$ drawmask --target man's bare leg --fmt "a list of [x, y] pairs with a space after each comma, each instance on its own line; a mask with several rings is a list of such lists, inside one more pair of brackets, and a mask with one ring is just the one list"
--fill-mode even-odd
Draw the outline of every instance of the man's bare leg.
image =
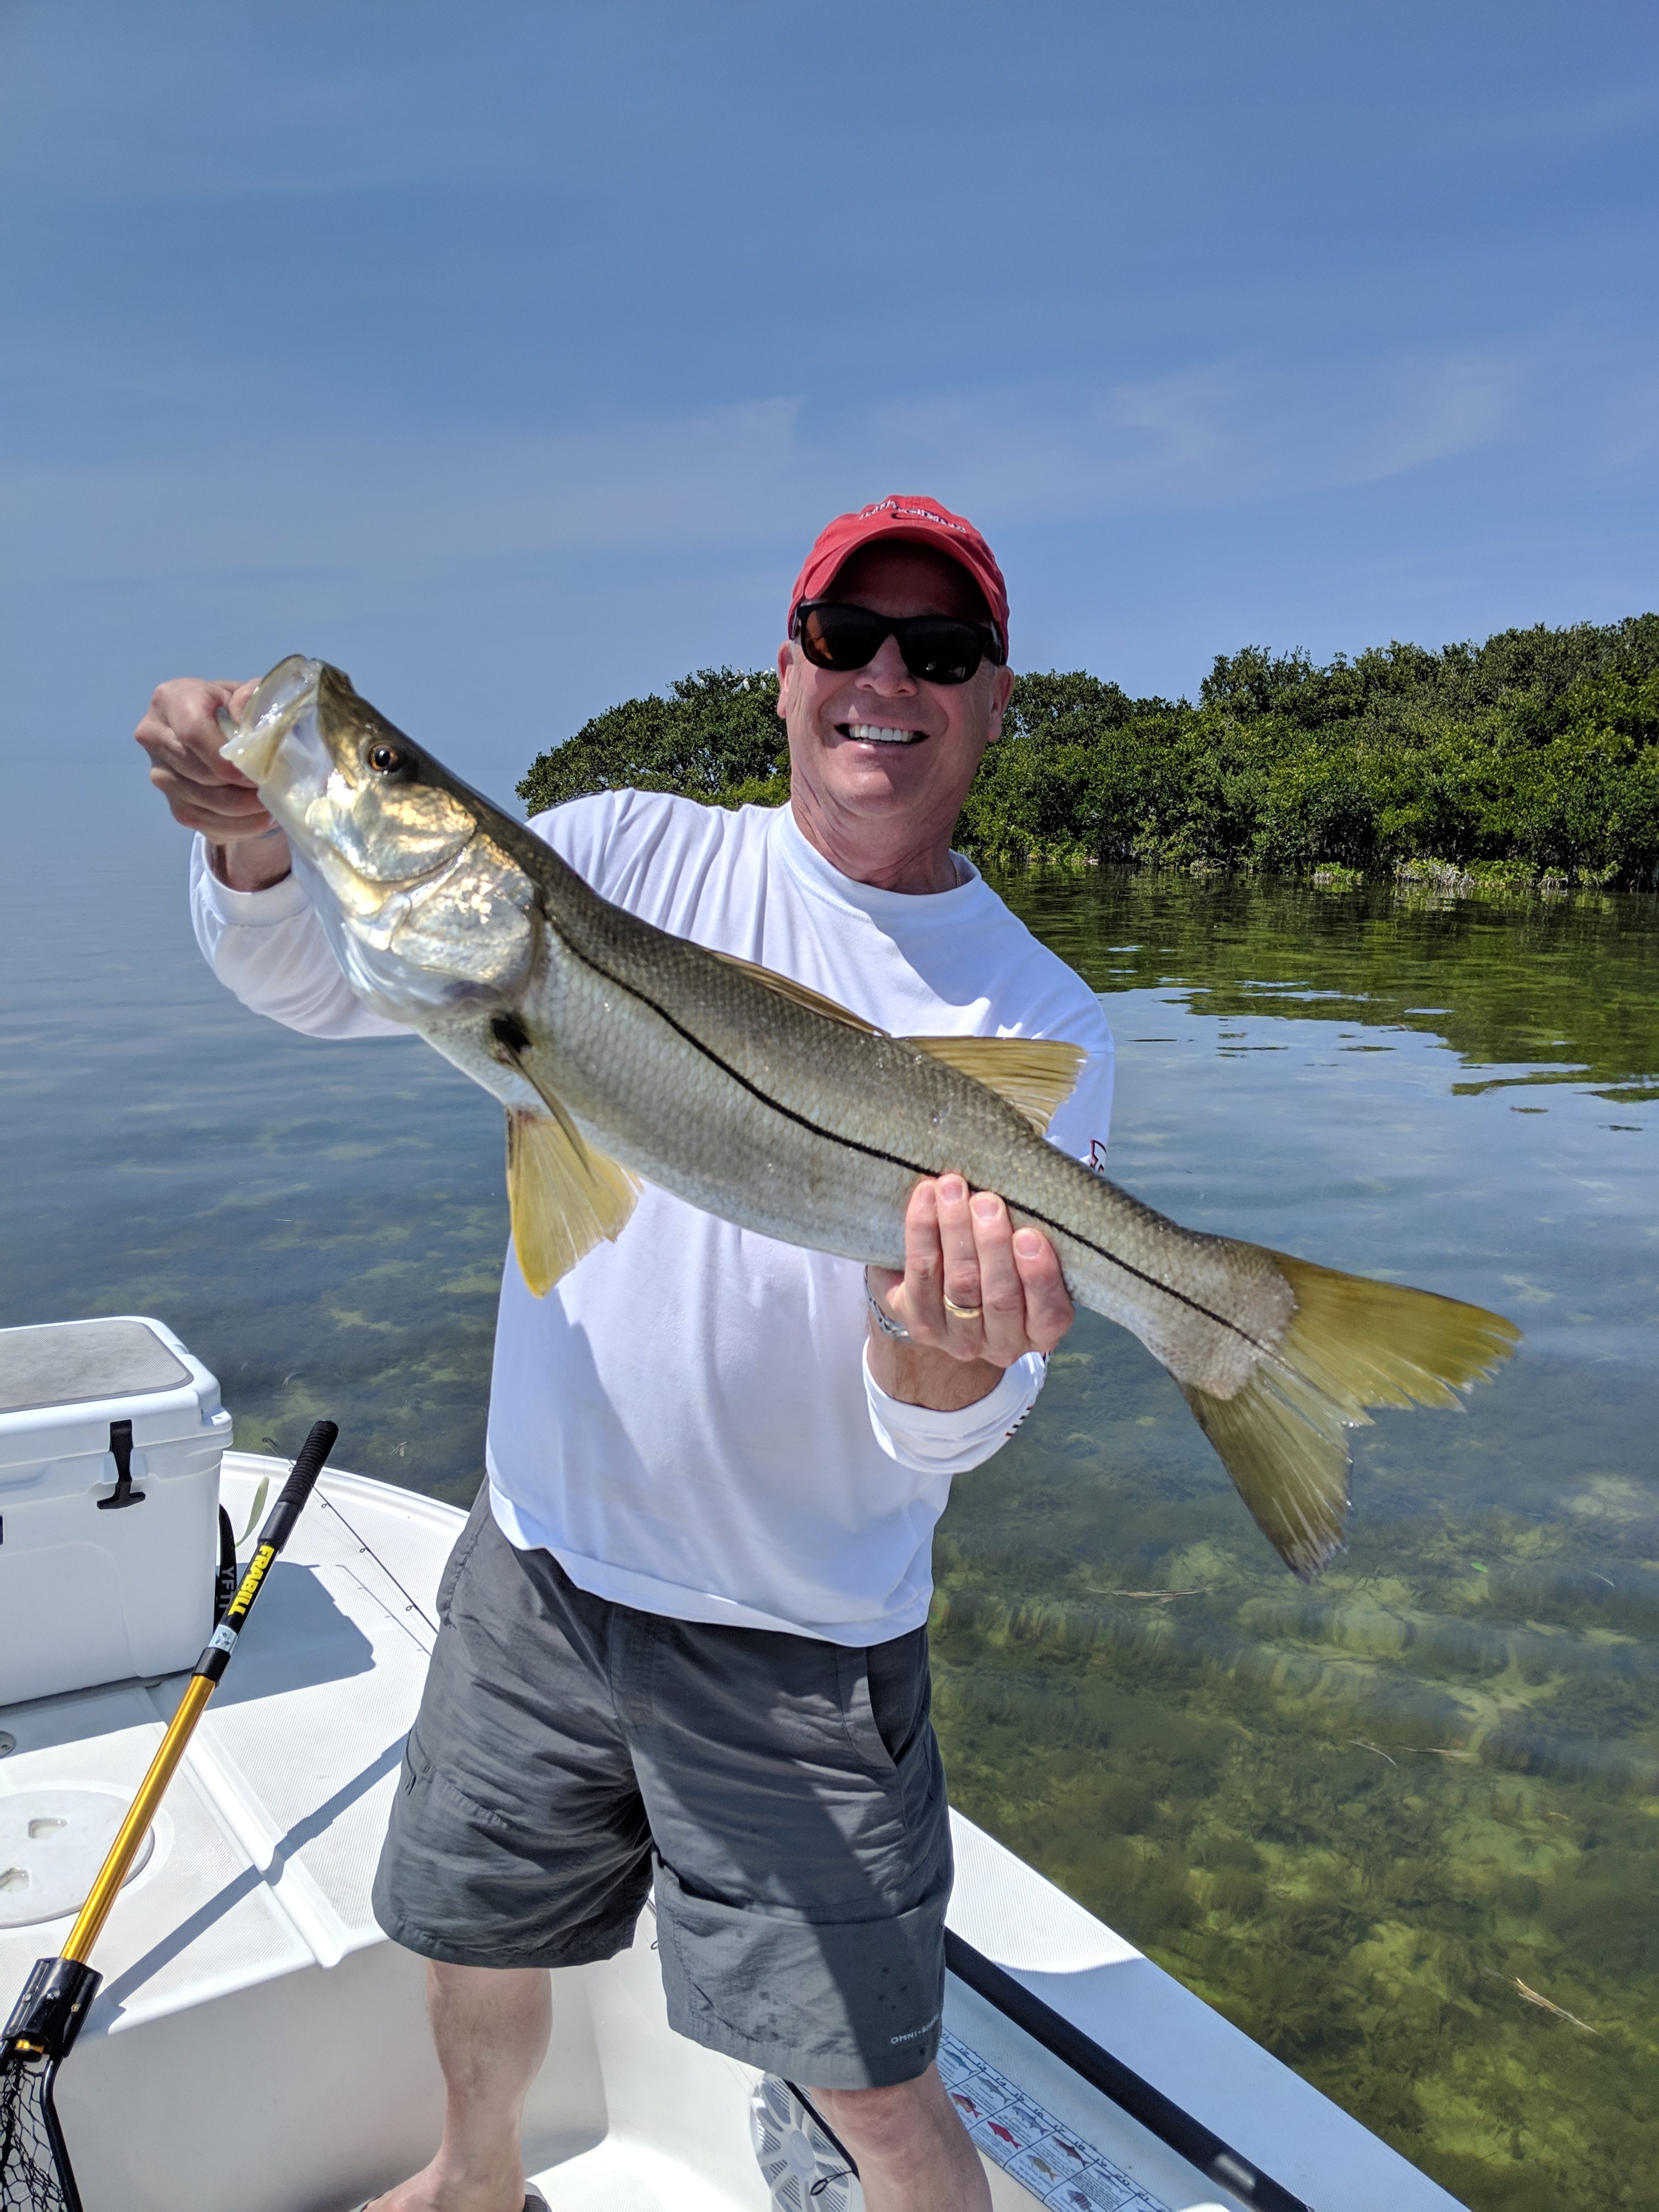
[[520, 2129], [524, 2103], [549, 2045], [551, 2019], [550, 1982], [546, 1969], [478, 1969], [431, 1962], [428, 1968], [428, 2005], [433, 2038], [446, 2086], [445, 2129], [438, 2153], [423, 2171], [374, 2201], [372, 2212], [520, 2212], [525, 2197]]
[[853, 2091], [807, 2089], [807, 2096], [858, 2165], [868, 2212], [990, 2212], [991, 2199], [983, 2166], [934, 2066], [917, 2079], [894, 2087]]

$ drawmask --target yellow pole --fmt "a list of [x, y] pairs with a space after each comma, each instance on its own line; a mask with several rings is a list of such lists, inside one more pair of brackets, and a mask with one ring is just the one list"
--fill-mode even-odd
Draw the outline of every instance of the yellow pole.
[[216, 1686], [211, 1681], [193, 1675], [91, 1890], [72, 1928], [61, 1956], [84, 1964], [100, 1932], [160, 1802], [185, 1752], [200, 1714]]
[[[186, 1749], [201, 1714], [216, 1686], [217, 1676], [193, 1674], [59, 1956], [77, 1964], [85, 1964], [111, 1911], [156, 1810]], [[250, 1563], [224, 1621], [234, 1638], [276, 1554], [276, 1547], [262, 1541]]]
[[[265, 1523], [234, 1599], [208, 1641], [64, 1947], [58, 1958], [39, 1960], [6, 2025], [1, 2044], [9, 2083], [14, 2053], [55, 2065], [69, 2052], [82, 2027], [101, 1978], [87, 1962], [199, 1719], [236, 1648], [246, 1616], [273, 1563], [284, 1547], [338, 1436], [334, 1422], [315, 1421]], [[46, 2116], [54, 2130], [49, 2072], [45, 2087]], [[66, 2154], [54, 2135], [51, 2155], [67, 2170]], [[70, 2176], [66, 2196], [54, 2192], [54, 2201], [78, 2203]], [[13, 2192], [3, 2190], [8, 2206]]]

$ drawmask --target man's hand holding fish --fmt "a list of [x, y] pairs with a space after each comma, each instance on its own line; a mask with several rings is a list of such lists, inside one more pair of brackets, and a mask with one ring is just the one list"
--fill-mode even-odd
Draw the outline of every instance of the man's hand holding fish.
[[161, 792], [179, 823], [203, 834], [218, 879], [240, 890], [257, 890], [279, 882], [290, 872], [291, 860], [286, 834], [264, 809], [252, 781], [222, 757], [223, 733], [216, 718], [222, 710], [234, 715], [255, 688], [252, 683], [173, 679], [158, 686], [134, 737], [151, 757], [150, 781]]
[[1076, 1301], [1132, 1329], [1168, 1368], [1266, 1534], [1298, 1575], [1316, 1575], [1342, 1542], [1352, 1427], [1375, 1405], [1452, 1404], [1512, 1347], [1510, 1325], [1476, 1308], [1179, 1227], [1094, 1170], [1111, 1109], [1112, 1042], [1100, 1002], [950, 846], [960, 807], [1012, 693], [1006, 586], [981, 533], [930, 498], [893, 495], [825, 527], [793, 585], [778, 664], [792, 773], [787, 805], [720, 810], [666, 793], [603, 790], [521, 824], [467, 787], [325, 664], [290, 657], [255, 686], [178, 681], [161, 686], [137, 733], [174, 815], [192, 830], [191, 913], [204, 956], [244, 1003], [313, 1036], [375, 1040], [416, 1030], [504, 1107], [513, 1238], [501, 1285], [483, 1489], [444, 1579], [440, 1632], [374, 1889], [381, 1926], [428, 1960], [433, 2028], [450, 2093], [434, 2163], [376, 2202], [380, 2212], [515, 2212], [524, 2198], [518, 2118], [548, 2041], [547, 1967], [608, 1957], [627, 1945], [650, 1889], [672, 2021], [697, 2041], [802, 2085], [857, 2161], [870, 2212], [987, 2212], [985, 2175], [936, 2074], [951, 1859], [944, 1778], [928, 1711], [932, 1536], [954, 1478], [989, 1459], [1034, 1406]]

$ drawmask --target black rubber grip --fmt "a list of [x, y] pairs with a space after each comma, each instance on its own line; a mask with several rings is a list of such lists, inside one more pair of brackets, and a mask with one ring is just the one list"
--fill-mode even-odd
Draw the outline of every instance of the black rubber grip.
[[1313, 2212], [1308, 2203], [1261, 2170], [971, 1945], [948, 1928], [945, 1933], [948, 1970], [1197, 2169], [1259, 2212]]
[[279, 1553], [283, 1548], [338, 1437], [337, 1425], [325, 1419], [313, 1424], [296, 1458], [289, 1477], [261, 1531], [259, 1544]]
[[[84, 2023], [93, 1999], [101, 1984], [102, 1976], [86, 1964], [61, 1958], [38, 1960], [0, 2036], [0, 2055], [9, 2057], [14, 2040], [21, 2039], [55, 2063], [69, 2051]], [[11, 2203], [10, 2191], [6, 2191], [6, 2202]]]

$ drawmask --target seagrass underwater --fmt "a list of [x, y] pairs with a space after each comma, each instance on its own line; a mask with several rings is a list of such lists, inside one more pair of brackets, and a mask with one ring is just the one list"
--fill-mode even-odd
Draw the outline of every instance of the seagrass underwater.
[[1310, 1578], [1340, 1546], [1348, 1498], [1348, 1431], [1375, 1406], [1451, 1405], [1510, 1352], [1519, 1333], [1500, 1316], [1449, 1298], [1337, 1273], [1255, 1244], [1186, 1231], [1042, 1140], [1042, 1130], [1070, 1088], [1080, 1055], [1066, 1043], [1017, 1038], [893, 1038], [786, 979], [665, 934], [603, 901], [541, 840], [461, 783], [362, 699], [338, 670], [295, 656], [277, 665], [251, 696], [223, 750], [288, 835], [300, 874], [349, 979], [375, 1011], [417, 1031], [507, 1108], [514, 1244], [527, 1283], [540, 1295], [601, 1239], [623, 1233], [642, 1179], [746, 1229], [860, 1261], [899, 1266], [905, 1205], [917, 1178], [956, 1170], [1052, 1238], [1077, 1302], [1131, 1330], [1170, 1373], [1263, 1530], [1293, 1571]]
[[[1437, 1286], [1512, 1312], [1528, 1330], [1524, 1351], [1461, 1418], [1387, 1419], [1357, 1432], [1349, 1547], [1310, 1590], [1291, 1580], [1248, 1518], [1164, 1373], [1127, 1333], [1085, 1314], [1052, 1359], [1039, 1410], [990, 1462], [956, 1484], [935, 1544], [934, 1705], [955, 1802], [1469, 2203], [1504, 2212], [1604, 2212], [1645, 2172], [1659, 2117], [1659, 1492], [1652, 1219], [1659, 1025], [1651, 896], [1600, 890], [1510, 902], [1178, 873], [1020, 868], [988, 878], [1022, 921], [1102, 995], [1118, 1045], [1110, 1155], [1114, 1176], [1180, 1221]], [[0, 1319], [157, 1313], [220, 1374], [240, 1449], [295, 1450], [311, 1419], [349, 1399], [352, 1469], [465, 1506], [477, 1489], [507, 1222], [499, 1120], [473, 1085], [408, 1030], [374, 1046], [303, 1038], [242, 1006], [206, 969], [189, 927], [173, 843], [132, 842], [124, 810], [67, 906], [58, 847], [14, 819], [0, 890], [15, 959], [0, 998], [0, 1120], [29, 1174], [0, 1179]], [[1597, 2032], [1557, 2019], [1520, 1993], [1518, 1979]]]

